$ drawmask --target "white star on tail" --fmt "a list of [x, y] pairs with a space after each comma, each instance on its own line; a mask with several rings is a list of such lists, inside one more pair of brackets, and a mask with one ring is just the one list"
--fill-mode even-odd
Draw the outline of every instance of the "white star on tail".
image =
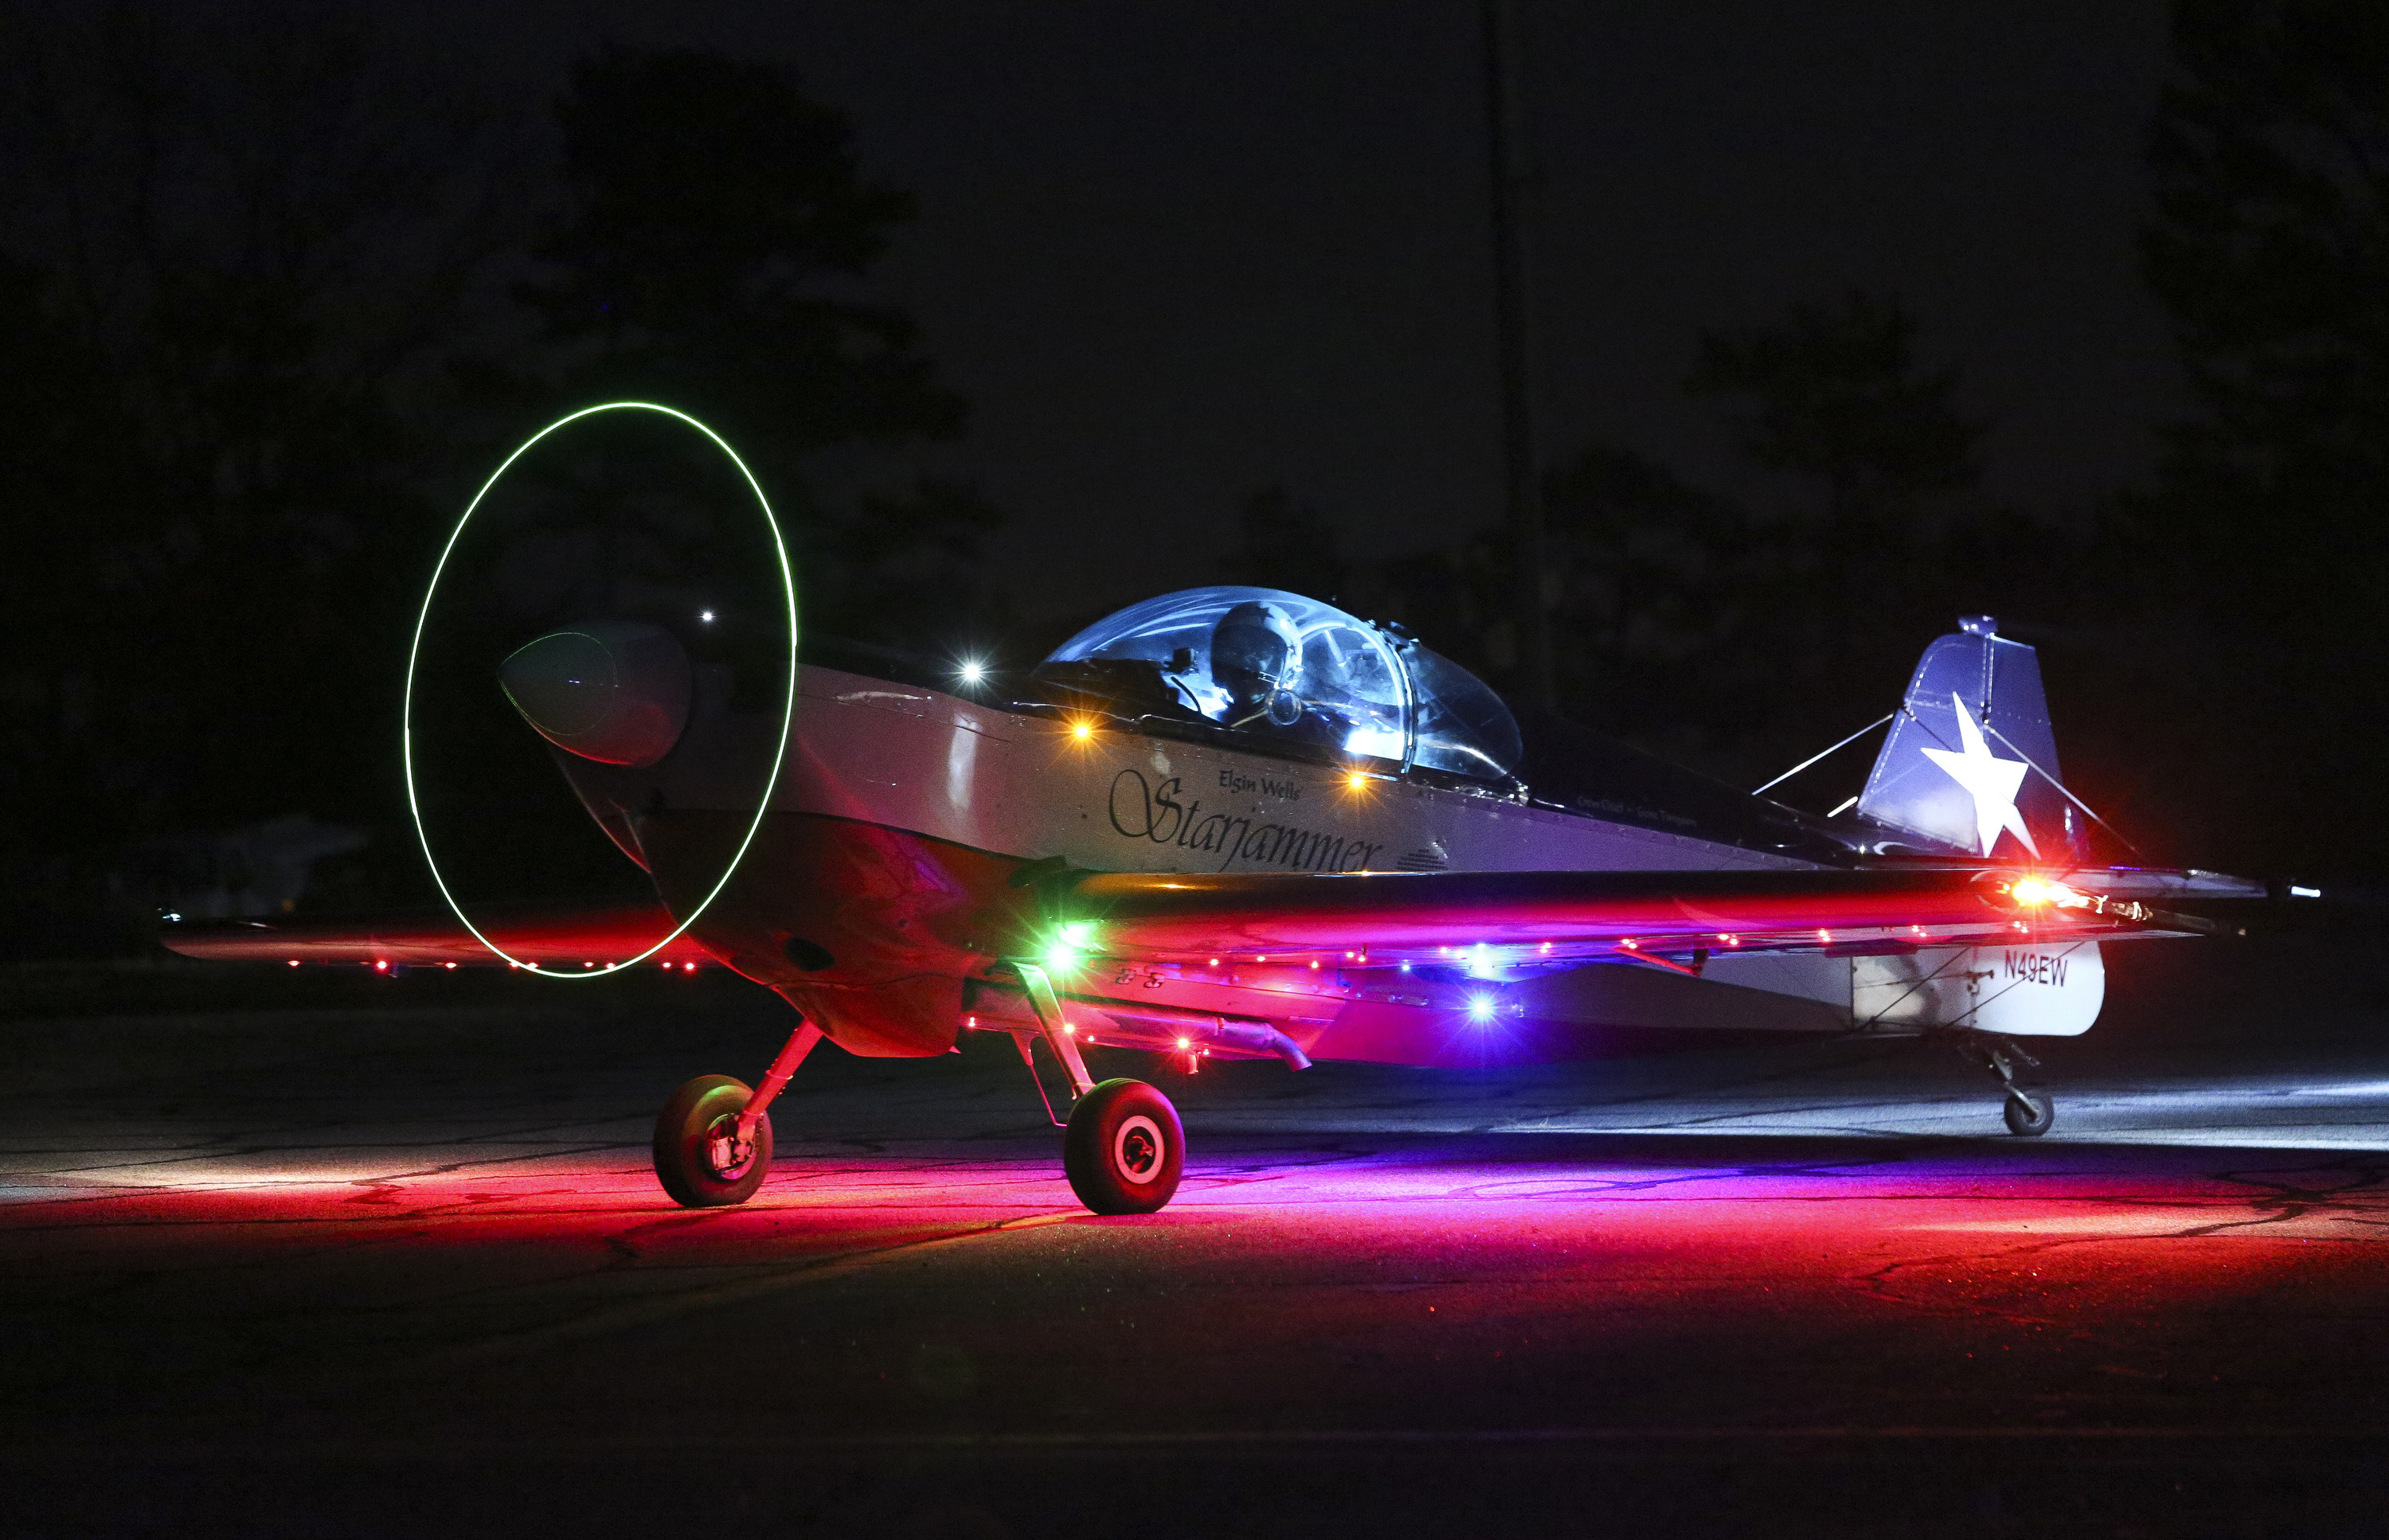
[[1962, 753], [1925, 747], [1921, 751], [1964, 788], [1974, 800], [1982, 853], [1990, 856], [2001, 829], [2013, 833], [2037, 859], [2038, 850], [2015, 805], [2015, 795], [2029, 767], [2022, 761], [2001, 759], [1992, 755], [1966, 704], [1953, 693], [1952, 699], [1961, 737]]

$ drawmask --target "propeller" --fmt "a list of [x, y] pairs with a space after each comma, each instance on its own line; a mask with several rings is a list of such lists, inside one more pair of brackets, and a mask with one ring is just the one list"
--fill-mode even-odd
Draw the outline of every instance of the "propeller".
[[[408, 805], [432, 880], [455, 917], [498, 958], [549, 977], [600, 977], [641, 962], [674, 941], [722, 894], [761, 829], [781, 774], [796, 705], [798, 632], [795, 589], [786, 541], [758, 478], [722, 437], [689, 414], [655, 403], [616, 401], [570, 413], [529, 438], [482, 483], [449, 536], [424, 596], [408, 660], [402, 737]], [[494, 904], [581, 903], [586, 886], [647, 882], [620, 858], [648, 867], [672, 909], [645, 949], [598, 967], [543, 967], [497, 945], [470, 912]], [[624, 425], [594, 440], [576, 432], [563, 451], [525, 465], [525, 455], [570, 426], [603, 416]], [[695, 825], [658, 831], [643, 821], [677, 808], [693, 770], [703, 786]], [[546, 754], [523, 757], [529, 736], [502, 729], [514, 716], [568, 756], [569, 788]], [[754, 550], [754, 527], [741, 502], [760, 515], [767, 556]], [[671, 845], [669, 870], [654, 861], [657, 836]], [[521, 486], [493, 498], [511, 471]]]

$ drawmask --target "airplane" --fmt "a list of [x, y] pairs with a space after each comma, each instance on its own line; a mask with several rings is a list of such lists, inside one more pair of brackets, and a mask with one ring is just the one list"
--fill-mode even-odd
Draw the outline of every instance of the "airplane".
[[[1997, 1079], [2013, 1134], [2045, 1134], [2056, 1112], [2028, 1043], [2087, 1032], [2104, 1001], [2103, 944], [2242, 931], [2254, 907], [2318, 895], [2217, 873], [2094, 863], [2091, 810], [2063, 786], [2035, 650], [1974, 616], [1925, 648], [1859, 796], [1824, 818], [1726, 785], [1552, 716], [1514, 711], [1493, 690], [1408, 632], [1285, 591], [1215, 585], [1160, 595], [1097, 621], [1026, 671], [936, 661], [808, 636], [787, 712], [759, 710], [724, 664], [693, 662], [688, 622], [611, 619], [550, 630], [498, 663], [498, 683], [607, 836], [653, 881], [655, 908], [367, 923], [299, 918], [171, 924], [163, 944], [189, 957], [404, 966], [637, 958], [641, 966], [724, 965], [784, 997], [798, 1021], [759, 1082], [700, 1075], [667, 1099], [653, 1133], [658, 1182], [683, 1207], [737, 1204], [757, 1192], [773, 1158], [770, 1106], [821, 1040], [874, 1058], [945, 1055], [966, 1030], [1011, 1035], [1063, 1139], [1063, 1170], [1084, 1206], [1105, 1215], [1158, 1211], [1181, 1184], [1187, 1141], [1174, 1105], [1149, 1079], [1092, 1077], [1084, 1048], [1147, 1050], [1178, 1074], [1226, 1060], [1350, 1060], [1432, 1067], [1537, 1062], [1569, 1054], [1589, 1026], [1721, 1027], [1946, 1037]], [[1058, 1075], [1070, 1106], [1056, 1116], [1045, 1080]]]

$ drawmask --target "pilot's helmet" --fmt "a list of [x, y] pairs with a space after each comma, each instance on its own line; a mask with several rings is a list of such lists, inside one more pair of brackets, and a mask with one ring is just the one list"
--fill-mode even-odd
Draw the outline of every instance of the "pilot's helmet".
[[1291, 622], [1272, 605], [1248, 601], [1233, 605], [1215, 626], [1210, 643], [1210, 665], [1214, 681], [1231, 695], [1240, 711], [1261, 706], [1292, 681], [1300, 666], [1298, 637]]

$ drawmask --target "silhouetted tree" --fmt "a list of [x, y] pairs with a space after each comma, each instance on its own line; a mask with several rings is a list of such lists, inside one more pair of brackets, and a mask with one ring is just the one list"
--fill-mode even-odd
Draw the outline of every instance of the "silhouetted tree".
[[860, 175], [842, 119], [802, 95], [786, 71], [697, 55], [605, 53], [582, 63], [558, 108], [565, 150], [556, 197], [539, 197], [509, 119], [449, 93], [393, 15], [237, 4], [21, 9], [0, 18], [0, 163], [12, 217], [0, 235], [0, 487], [12, 533], [0, 738], [17, 802], [45, 810], [0, 833], [0, 946], [21, 945], [45, 917], [88, 937], [106, 876], [127, 848], [160, 835], [299, 811], [381, 824], [385, 881], [416, 882], [390, 744], [414, 601], [462, 494], [521, 430], [598, 394], [636, 389], [716, 420], [754, 458], [798, 529], [811, 624], [911, 641], [971, 615], [977, 548], [997, 515], [967, 487], [933, 482], [827, 509], [802, 494], [801, 461], [828, 445], [952, 435], [963, 418], [895, 308], [863, 299], [859, 283], [909, 200]]
[[547, 395], [570, 401], [630, 393], [679, 405], [717, 425], [758, 465], [798, 524], [800, 575], [812, 620], [834, 630], [887, 641], [921, 640], [973, 610], [972, 558], [1000, 518], [984, 498], [951, 481], [871, 496], [837, 509], [807, 495], [806, 455], [835, 443], [952, 439], [963, 428], [965, 406], [917, 349], [914, 324], [897, 307], [859, 299], [859, 281], [913, 208], [910, 196], [863, 176], [844, 116], [805, 95], [788, 69], [687, 50], [640, 52], [611, 47], [581, 61], [556, 109], [564, 142], [567, 203], [535, 249], [542, 270], [516, 291], [538, 314], [552, 355]]
[[1837, 303], [1797, 305], [1781, 324], [1704, 335], [1687, 389], [1722, 404], [1749, 464], [1772, 479], [1730, 538], [1741, 629], [1733, 641], [1743, 668], [1764, 661], [1769, 708], [1753, 717], [1808, 734], [1895, 697], [1923, 642], [1953, 621], [1951, 587], [1933, 548], [1970, 513], [1961, 498], [1975, 482], [1979, 428], [1961, 416], [1954, 404], [1955, 371], [1923, 369], [1914, 354], [1915, 322], [1896, 300], [1852, 293]]
[[2127, 503], [2116, 566], [2140, 574], [2142, 645], [2193, 685], [2153, 680], [2140, 728], [2153, 757], [2173, 766], [2165, 821], [2188, 823], [2193, 805], [2231, 810], [2203, 834], [2236, 859], [2364, 867], [2389, 854], [2389, 826], [2373, 810], [2381, 757], [2389, 747], [2389, 654], [2377, 617], [2389, 570], [2389, 9], [2344, 0], [2177, 0], [2172, 23], [2175, 72], [2163, 93], [2148, 143], [2157, 215], [2143, 234], [2143, 274], [2171, 315], [2198, 411], [2169, 432], [2159, 491]]
[[2342, 589], [2353, 559], [2370, 574], [2389, 547], [2380, 506], [2389, 484], [2389, 12], [2371, 5], [2301, 0], [2184, 0], [2174, 8], [2175, 75], [2164, 91], [2149, 143], [2158, 215], [2143, 235], [2144, 274], [2171, 314], [2201, 415], [2174, 431], [2168, 470], [2186, 525], [2174, 530], [2230, 559], [2241, 579], [2257, 574], [2298, 587], [2301, 610], [2317, 584]]
[[121, 6], [16, 15], [0, 42], [13, 215], [0, 240], [30, 270], [6, 286], [6, 388], [30, 408], [0, 454], [20, 563], [11, 563], [9, 689], [57, 706], [11, 721], [9, 757], [19, 799], [48, 813], [10, 826], [11, 855], [54, 874], [10, 896], [48, 915], [76, 911], [123, 847], [160, 833], [306, 808], [346, 813], [382, 795], [402, 643], [389, 571], [413, 569], [425, 458], [416, 425], [464, 318], [476, 271], [499, 240], [472, 146], [479, 132], [356, 15]]
[[1741, 630], [1742, 510], [1682, 480], [1667, 467], [1633, 452], [1596, 444], [1550, 478], [1547, 489], [1548, 559], [1559, 586], [1553, 625], [1564, 711], [1590, 724], [1646, 739], [1657, 734], [1677, 738], [1688, 728], [1685, 698], [1692, 684], [1704, 695], [1701, 712], [1727, 716], [1725, 653]]
[[1297, 502], [1282, 485], [1256, 489], [1244, 501], [1237, 514], [1237, 544], [1221, 559], [1220, 575], [1227, 582], [1281, 589], [1324, 600], [1339, 595], [1347, 584], [1347, 565], [1340, 555], [1335, 525], [1315, 508]]

